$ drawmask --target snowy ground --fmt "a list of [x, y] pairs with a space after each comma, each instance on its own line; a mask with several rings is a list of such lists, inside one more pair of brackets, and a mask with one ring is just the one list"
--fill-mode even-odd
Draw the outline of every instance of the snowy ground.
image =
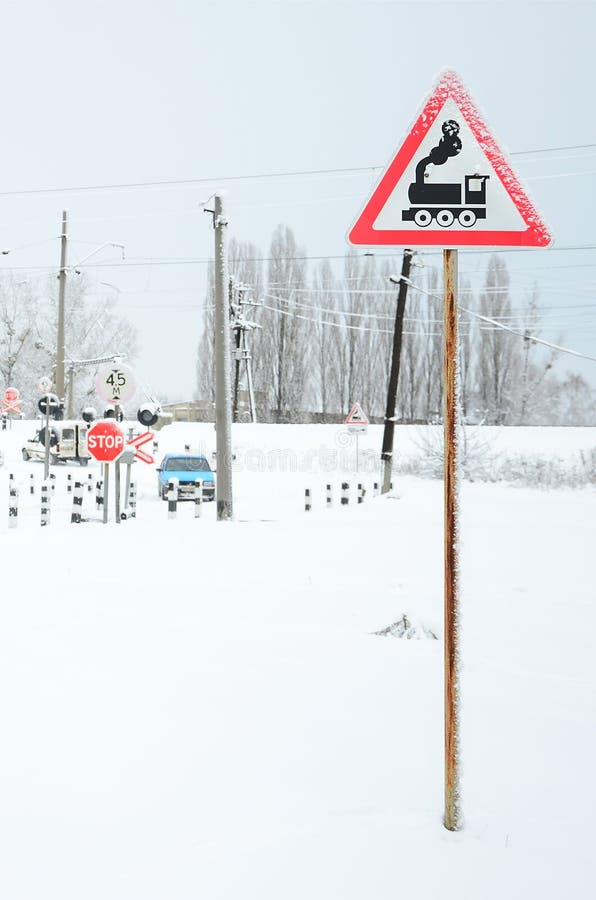
[[[442, 637], [442, 484], [412, 477], [396, 478], [392, 496], [373, 499], [374, 457], [380, 445], [378, 428], [360, 440], [361, 479], [369, 488], [364, 504], [355, 504], [354, 442], [334, 426], [239, 426], [235, 431], [235, 522], [216, 524], [214, 503], [195, 521], [191, 503], [182, 504], [175, 521], [157, 496], [153, 467], [135, 464], [140, 499], [136, 520], [101, 525], [92, 492], [84, 494], [84, 524], [71, 526], [66, 474], [98, 477], [99, 467], [59, 466], [50, 527], [39, 526], [39, 488], [43, 465], [20, 461], [20, 448], [33, 423], [17, 423], [0, 437], [6, 463], [0, 473], [0, 496], [7, 498], [8, 474], [14, 472], [21, 498], [18, 528], [8, 529], [8, 502], [0, 519], [4, 589], [0, 605], [0, 896], [9, 900], [189, 900], [193, 898], [413, 900], [589, 897], [594, 888], [593, 868], [596, 735], [596, 611], [594, 541], [595, 489], [540, 491], [498, 484], [463, 484], [461, 547], [463, 831], [452, 835], [443, 828], [442, 641], [400, 639], [373, 634], [406, 613]], [[596, 445], [596, 429], [504, 429], [490, 437], [517, 452], [569, 455]], [[189, 444], [214, 449], [213, 426], [178, 426], [160, 432], [160, 452]], [[352, 484], [349, 508], [337, 506], [339, 483]], [[329, 481], [337, 492], [335, 507], [324, 509], [324, 484]], [[419, 446], [407, 429], [398, 429], [398, 448]], [[303, 512], [304, 487], [313, 490], [314, 509]]]

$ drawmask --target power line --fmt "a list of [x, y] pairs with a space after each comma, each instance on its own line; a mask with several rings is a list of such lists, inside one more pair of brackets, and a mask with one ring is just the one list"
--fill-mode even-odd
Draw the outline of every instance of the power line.
[[[247, 173], [240, 175], [231, 175], [184, 179], [167, 179], [152, 181], [71, 186], [55, 188], [40, 188], [0, 191], [0, 196], [26, 196], [44, 194], [56, 194], [83, 192], [132, 190], [160, 187], [186, 186], [228, 182], [249, 181], [330, 175], [369, 174], [386, 169], [384, 165], [337, 168], [306, 170], [290, 170], [279, 172]], [[511, 152], [510, 156], [532, 155], [536, 153], [552, 153], [576, 150], [596, 149], [596, 144], [584, 144]]]
[[[521, 337], [526, 340], [546, 346], [557, 351], [596, 362], [596, 358], [571, 349], [562, 347], [543, 340], [525, 331], [521, 332], [501, 323], [494, 319], [482, 315], [461, 306], [462, 311], [479, 319], [488, 322], [496, 327]], [[428, 291], [418, 286], [408, 279], [408, 285], [413, 289], [434, 297], [441, 297], [442, 295]]]

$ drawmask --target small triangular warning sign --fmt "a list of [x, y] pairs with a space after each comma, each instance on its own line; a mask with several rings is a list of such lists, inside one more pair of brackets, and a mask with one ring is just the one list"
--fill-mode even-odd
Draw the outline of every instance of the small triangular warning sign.
[[344, 424], [348, 425], [352, 424], [363, 425], [368, 425], [369, 422], [359, 403], [355, 403], [349, 413]]
[[348, 235], [349, 243], [360, 245], [375, 245], [463, 247], [477, 246], [546, 247], [552, 243], [552, 237], [504, 156], [458, 75], [448, 70], [441, 77], [402, 145], [385, 172]]

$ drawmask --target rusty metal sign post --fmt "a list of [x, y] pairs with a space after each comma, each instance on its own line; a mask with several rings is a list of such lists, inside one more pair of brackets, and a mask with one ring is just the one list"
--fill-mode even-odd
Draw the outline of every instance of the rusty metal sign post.
[[458, 441], [457, 430], [458, 390], [457, 271], [458, 258], [456, 249], [445, 249], [443, 253], [444, 275], [444, 314], [443, 347], [444, 385], [444, 664], [445, 754], [445, 799], [444, 826], [451, 831], [459, 830], [461, 823], [459, 780], [458, 649], [459, 628], [458, 601], [458, 511], [457, 468]]
[[418, 247], [437, 247], [443, 251], [444, 273], [444, 593], [445, 799], [444, 826], [454, 832], [462, 827], [459, 773], [460, 752], [458, 694], [458, 663], [459, 659], [457, 454], [458, 366], [457, 307], [457, 248], [491, 247], [544, 248], [552, 244], [553, 239], [502, 152], [457, 72], [443, 71], [435, 87], [348, 234], [348, 240], [352, 245]]

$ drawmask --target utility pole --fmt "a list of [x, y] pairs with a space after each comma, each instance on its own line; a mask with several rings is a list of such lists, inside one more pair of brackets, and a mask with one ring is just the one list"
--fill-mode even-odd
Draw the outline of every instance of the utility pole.
[[[234, 355], [235, 366], [233, 396], [233, 422], [238, 422], [239, 387], [240, 367], [240, 358], [239, 354], [241, 337], [241, 330], [235, 327], [236, 314], [234, 303], [234, 289], [233, 278], [230, 278], [230, 285], [229, 289], [230, 295], [230, 308], [234, 331], [235, 343], [233, 357]], [[240, 303], [242, 295], [242, 289], [240, 285], [238, 288], [238, 302]]]
[[[395, 412], [401, 352], [404, 314], [411, 263], [412, 250], [404, 249], [401, 276], [399, 280], [399, 288], [394, 331], [391, 366], [388, 390], [384, 429], [381, 457], [383, 466], [382, 493], [388, 493], [391, 485], [395, 420]], [[390, 278], [393, 283], [397, 283], [398, 279]]]
[[74, 417], [74, 376], [75, 372], [73, 363], [71, 362], [68, 369], [68, 395], [67, 418], [72, 420]]
[[67, 211], [63, 210], [62, 217], [61, 250], [60, 260], [58, 309], [57, 336], [56, 368], [54, 378], [57, 396], [62, 401], [65, 396], [65, 295], [66, 271], [67, 239]]
[[221, 194], [215, 193], [214, 198], [213, 220], [215, 235], [215, 390], [216, 398], [216, 501], [218, 521], [231, 520], [233, 516], [232, 487], [232, 458], [231, 435], [232, 414], [231, 403], [231, 368], [227, 257], [226, 247], [227, 225]]
[[248, 321], [245, 316], [245, 308], [260, 305], [252, 299], [244, 300], [244, 293], [249, 289], [248, 285], [238, 283], [237, 288], [238, 300], [234, 303], [232, 278], [230, 281], [232, 325], [235, 337], [233, 355], [235, 363], [235, 369], [233, 399], [233, 421], [238, 422], [240, 374], [240, 364], [244, 361], [246, 374], [251, 421], [257, 423], [256, 409], [252, 378], [251, 357], [247, 339], [247, 332], [262, 327], [253, 321]]

